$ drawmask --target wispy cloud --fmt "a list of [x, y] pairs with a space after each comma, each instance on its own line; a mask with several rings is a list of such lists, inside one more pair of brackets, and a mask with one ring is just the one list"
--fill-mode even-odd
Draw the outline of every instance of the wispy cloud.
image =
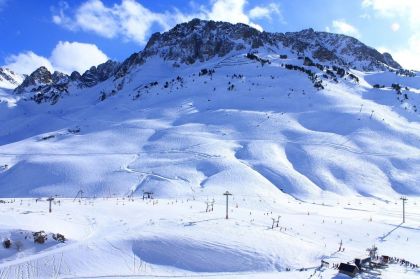
[[245, 23], [262, 31], [262, 27], [253, 20], [260, 19], [270, 19], [272, 15], [282, 19], [281, 11], [278, 5], [273, 3], [263, 6], [253, 6], [248, 12], [245, 8], [247, 3], [246, 0], [218, 0], [212, 1], [210, 6], [201, 5], [196, 7], [190, 13], [184, 13], [176, 9], [159, 12], [155, 12], [145, 7], [135, 0], [121, 0], [120, 3], [109, 6], [105, 5], [101, 0], [88, 0], [72, 11], [67, 3], [63, 2], [57, 7], [53, 9], [53, 14], [52, 18], [53, 22], [70, 30], [76, 31], [80, 30], [94, 33], [105, 38], [114, 38], [118, 37], [141, 44], [145, 44], [153, 26], [158, 26], [162, 30], [166, 30], [178, 23], [187, 21], [193, 18], [209, 19], [219, 21], [225, 21], [233, 23]]
[[341, 20], [333, 20], [331, 28], [327, 26], [326, 30], [338, 33], [343, 34], [357, 38], [359, 38], [362, 36], [361, 35], [358, 29], [352, 25], [348, 23], [344, 20], [340, 19]]
[[26, 51], [21, 53], [14, 55], [7, 56], [5, 60], [6, 65], [2, 66], [21, 74], [29, 74], [39, 67], [44, 66], [48, 68], [52, 72], [53, 68], [50, 62], [47, 58], [38, 55], [31, 51]]
[[31, 51], [27, 51], [6, 57], [6, 65], [4, 66], [22, 74], [29, 74], [39, 67], [44, 66], [51, 71], [57, 70], [68, 74], [75, 70], [81, 72], [83, 72], [88, 69], [93, 65], [97, 65], [107, 61], [108, 58], [96, 45], [76, 42], [64, 42], [60, 41], [52, 51], [49, 58], [38, 55]]
[[403, 67], [420, 71], [420, 34], [413, 34], [408, 41], [408, 45], [407, 46], [403, 48], [399, 48], [395, 50], [391, 50], [394, 57]]
[[390, 49], [390, 51], [399, 63], [405, 68], [420, 70], [420, 18], [419, 14], [420, 8], [420, 1], [412, 0], [401, 0], [397, 1], [391, 0], [362, 0], [362, 7], [373, 15], [378, 17], [387, 18], [395, 21], [391, 25], [391, 30], [395, 32], [400, 29], [400, 25], [397, 21], [404, 21], [408, 23], [407, 26], [409, 32], [411, 33], [405, 45], [406, 46]]
[[420, 1], [412, 0], [401, 0], [397, 1], [391, 0], [363, 0], [362, 3], [363, 8], [372, 10], [376, 15], [389, 18], [400, 18], [402, 17], [407, 18], [410, 23], [412, 28], [416, 28], [420, 27], [420, 19], [419, 15], [420, 7]]
[[269, 5], [265, 6], [256, 6], [252, 8], [249, 12], [249, 17], [252, 19], [264, 19], [272, 20], [274, 15], [280, 22], [285, 23], [285, 20], [282, 14], [279, 4], [275, 3], [270, 3]]

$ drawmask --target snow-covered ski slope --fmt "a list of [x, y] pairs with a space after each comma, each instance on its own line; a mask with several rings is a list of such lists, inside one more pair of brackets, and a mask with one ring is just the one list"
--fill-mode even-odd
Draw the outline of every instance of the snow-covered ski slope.
[[[341, 262], [348, 262], [367, 255], [366, 249], [376, 245], [379, 255], [394, 256], [418, 265], [420, 261], [419, 253], [420, 199], [411, 197], [407, 202], [406, 223], [401, 224], [401, 204], [397, 199], [389, 203], [368, 198], [346, 197], [328, 200], [322, 203], [302, 202], [287, 196], [260, 197], [244, 195], [237, 193], [230, 197], [229, 219], [225, 220], [225, 199], [220, 193], [214, 196], [214, 211], [206, 212], [206, 201], [213, 201], [212, 197], [143, 200], [139, 198], [131, 198], [59, 199], [60, 203], [53, 204], [52, 213], [48, 213], [48, 204], [47, 200], [23, 199], [6, 199], [7, 204], [0, 204], [1, 239], [12, 239], [12, 246], [8, 250], [0, 246], [0, 275], [2, 279], [31, 278], [235, 278], [350, 278], [339, 274], [332, 266]], [[420, 270], [394, 263], [385, 268], [369, 270], [357, 278], [419, 278]], [[49, 238], [45, 244], [34, 244], [32, 232], [44, 230]], [[52, 233], [62, 233], [67, 239], [65, 243], [60, 243], [51, 238]], [[271, 230], [272, 218], [279, 221], [279, 226]], [[331, 267], [320, 268], [321, 260], [329, 262]]]
[[[0, 92], [0, 199], [7, 201], [0, 204], [0, 240], [12, 239], [10, 251], [0, 246], [0, 278], [310, 278], [345, 278], [332, 268], [319, 268], [321, 260], [336, 264], [366, 255], [366, 248], [376, 245], [380, 254], [399, 257], [419, 265], [420, 191], [418, 184], [420, 133], [419, 116], [415, 105], [419, 103], [420, 77], [399, 77], [395, 73], [351, 71], [359, 81], [347, 75], [336, 80], [325, 78], [316, 66], [304, 66], [300, 58], [281, 59], [276, 54], [259, 52], [260, 58], [270, 60], [271, 64], [245, 58], [245, 53], [237, 52], [229, 56], [187, 66], [173, 67], [173, 63], [154, 57], [131, 69], [127, 75], [117, 80], [110, 79], [91, 88], [73, 87], [54, 104], [30, 100], [31, 93], [15, 94], [6, 88]], [[386, 268], [362, 274], [358, 278], [419, 278], [419, 270], [393, 264]], [[325, 89], [317, 90], [304, 72], [285, 68], [285, 64], [296, 65], [317, 73]], [[50, 236], [45, 244], [33, 244], [32, 232], [43, 230]], [[402, 224], [400, 195], [408, 195], [406, 223]], [[52, 213], [48, 213], [48, 201], [34, 199], [58, 194]], [[225, 220], [225, 198], [222, 193], [231, 191], [229, 219]], [[63, 234], [68, 240], [63, 244], [50, 238], [53, 233]], [[154, 192], [154, 200], [141, 200], [143, 191]], [[214, 211], [205, 212], [206, 204], [214, 199]], [[401, 95], [391, 88], [392, 83], [402, 85]], [[279, 226], [271, 230], [272, 219], [279, 219]], [[73, 199], [81, 189], [86, 199]], [[382, 88], [372, 88], [375, 84], [386, 85]], [[338, 251], [340, 241], [344, 250]]]
[[[324, 89], [316, 90], [307, 75], [300, 71], [286, 69], [283, 64], [302, 65], [304, 61], [297, 59], [280, 59], [278, 55], [259, 53], [259, 57], [270, 60], [270, 65], [243, 57], [245, 53], [235, 53], [228, 57], [213, 59], [207, 62], [177, 67], [156, 57], [133, 69], [121, 79], [115, 81], [111, 79], [91, 88], [73, 88], [55, 104], [45, 103], [37, 104], [26, 95], [18, 95], [3, 89], [0, 98], [0, 197], [32, 197], [56, 195], [72, 197], [81, 189], [87, 196], [142, 195], [142, 190], [153, 191], [157, 197], [184, 197], [192, 194], [206, 196], [228, 190], [246, 195], [268, 196], [286, 194], [299, 199], [312, 199], [342, 196], [362, 196], [390, 199], [400, 195], [420, 195], [420, 165], [420, 120], [416, 107], [420, 99], [420, 76], [404, 77], [388, 72], [351, 72], [360, 79], [358, 83], [347, 75], [335, 82], [324, 77], [317, 67], [304, 66], [322, 78]], [[399, 83], [403, 88], [400, 96], [391, 87], [391, 83]], [[215, 73], [200, 75], [200, 70], [213, 68]], [[372, 88], [374, 84], [385, 85], [385, 88]], [[107, 97], [102, 102], [100, 98], [104, 93]]]

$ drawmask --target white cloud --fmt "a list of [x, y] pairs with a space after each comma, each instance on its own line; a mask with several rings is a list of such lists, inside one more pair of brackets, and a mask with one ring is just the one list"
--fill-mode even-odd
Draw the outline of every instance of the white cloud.
[[39, 67], [44, 66], [52, 72], [56, 70], [69, 74], [75, 70], [82, 73], [93, 65], [97, 65], [107, 61], [108, 58], [96, 45], [76, 42], [62, 42], [60, 41], [53, 50], [50, 57], [48, 58], [38, 55], [31, 51], [24, 52], [6, 57], [5, 61], [6, 65], [4, 66], [13, 70], [21, 74], [30, 74]]
[[143, 44], [153, 24], [158, 24], [165, 29], [169, 27], [166, 22], [165, 15], [157, 13], [152, 12], [140, 4], [133, 0], [124, 0], [118, 8], [117, 12], [119, 19], [120, 31], [125, 37], [129, 39]]
[[374, 10], [378, 15], [385, 17], [392, 18], [403, 17], [408, 19], [411, 24], [411, 27], [414, 28], [420, 27], [420, 19], [419, 15], [420, 7], [420, 1], [416, 0], [401, 0], [397, 1], [393, 0], [362, 0], [362, 7], [366, 8], [370, 8]]
[[42, 66], [46, 67], [51, 71], [53, 67], [48, 59], [44, 57], [38, 55], [31, 51], [27, 51], [16, 55], [11, 55], [5, 58], [6, 65], [4, 66], [18, 73], [23, 74], [30, 74], [36, 69]]
[[332, 29], [330, 29], [334, 32], [343, 34], [357, 38], [359, 38], [362, 36], [361, 35], [358, 29], [344, 21], [345, 20], [334, 20], [332, 23]]
[[58, 10], [54, 9], [52, 18], [53, 22], [66, 28], [74, 31], [81, 30], [95, 33], [106, 38], [113, 38], [120, 36], [126, 40], [134, 41], [140, 44], [144, 44], [148, 34], [153, 24], [157, 24], [166, 30], [168, 27], [167, 21], [174, 21], [173, 18], [180, 15], [178, 13], [168, 14], [154, 13], [139, 3], [134, 0], [124, 0], [119, 4], [115, 4], [109, 7], [105, 6], [101, 0], [88, 0], [79, 6], [76, 10], [73, 17], [70, 17], [66, 14], [70, 8], [67, 3], [61, 5]]
[[117, 32], [118, 27], [115, 21], [114, 16], [114, 12], [112, 9], [105, 7], [101, 1], [97, 0], [91, 0], [81, 5], [76, 14], [76, 25], [86, 31], [92, 31], [99, 34], [104, 37], [111, 38], [115, 36]]
[[249, 11], [249, 17], [252, 19], [262, 19], [260, 18], [272, 19], [272, 15], [277, 15], [283, 23], [284, 20], [281, 13], [281, 11], [279, 5], [275, 3], [272, 3], [266, 6], [256, 6]]
[[191, 5], [195, 10], [190, 13], [183, 13], [176, 9], [160, 13], [151, 11], [135, 0], [123, 0], [118, 4], [107, 6], [100, 0], [88, 0], [75, 9], [73, 16], [68, 16], [69, 10], [68, 4], [64, 2], [60, 5], [58, 9], [53, 9], [53, 14], [52, 18], [53, 22], [66, 28], [75, 31], [80, 30], [92, 32], [106, 38], [111, 38], [122, 37], [123, 39], [136, 42], [140, 44], [145, 44], [150, 34], [151, 28], [155, 25], [159, 26], [162, 30], [167, 30], [176, 24], [197, 18], [235, 23], [242, 23], [250, 25], [259, 30], [263, 30], [261, 26], [251, 20], [264, 18], [270, 19], [272, 15], [276, 15], [283, 21], [280, 9], [278, 5], [273, 3], [263, 6], [256, 6], [252, 8], [247, 12], [245, 8], [247, 0], [211, 0], [211, 7]]
[[392, 52], [394, 59], [401, 64], [404, 68], [417, 70], [420, 71], [420, 35], [418, 34], [410, 37], [407, 47], [398, 49], [397, 50]]
[[232, 23], [242, 23], [247, 24], [261, 31], [262, 31], [262, 27], [255, 23], [251, 22], [249, 16], [245, 14], [244, 9], [246, 2], [245, 0], [218, 0], [214, 2], [210, 12], [206, 12], [205, 19], [209, 19], [217, 21], [224, 21]]
[[390, 27], [393, 32], [397, 32], [400, 28], [400, 27], [399, 23], [395, 22], [393, 23], [392, 23]]
[[70, 73], [75, 70], [82, 73], [86, 70], [90, 68], [91, 66], [100, 64], [106, 62], [108, 58], [96, 45], [76, 42], [64, 42], [60, 41], [53, 50], [49, 59], [56, 70], [66, 73]]
[[[370, 9], [374, 12], [374, 15], [390, 19], [407, 22], [408, 30], [411, 30], [409, 37], [405, 46], [398, 48], [393, 48], [390, 52], [396, 60], [398, 62], [405, 68], [420, 70], [420, 18], [419, 14], [420, 10], [420, 1], [416, 0], [401, 0], [397, 1], [393, 0], [362, 0], [362, 7], [367, 10]], [[396, 22], [391, 25], [391, 30], [396, 31], [400, 29], [399, 23]]]
[[389, 53], [391, 52], [387, 47], [381, 46], [376, 48], [380, 53], [386, 53], [384, 52]]

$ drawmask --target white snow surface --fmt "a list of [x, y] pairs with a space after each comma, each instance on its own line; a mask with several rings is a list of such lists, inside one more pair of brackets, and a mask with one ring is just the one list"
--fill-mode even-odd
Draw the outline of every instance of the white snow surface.
[[[12, 239], [12, 248], [0, 248], [0, 278], [197, 278], [204, 277], [227, 278], [308, 278], [313, 274], [313, 278], [347, 278], [337, 276], [337, 270], [332, 268], [332, 264], [351, 261], [357, 257], [366, 256], [366, 248], [376, 245], [380, 254], [401, 258], [419, 264], [420, 199], [411, 197], [407, 203], [407, 223], [401, 224], [401, 203], [397, 200], [390, 202], [376, 201], [370, 198], [345, 197], [318, 203], [321, 200], [302, 202], [281, 194], [257, 197], [238, 193], [230, 197], [229, 219], [225, 220], [225, 198], [221, 195], [215, 196], [214, 212], [205, 212], [207, 198], [199, 196], [189, 198], [144, 200], [137, 198], [62, 199], [52, 206], [52, 213], [48, 213], [48, 203], [45, 199], [36, 201], [30, 198], [13, 200], [7, 199], [5, 204], [0, 204], [0, 219], [2, 223], [0, 239]], [[387, 268], [361, 274], [357, 278], [419, 278], [420, 270], [391, 263]], [[47, 244], [34, 244], [32, 239], [22, 237], [38, 230], [63, 234], [67, 240], [64, 244], [49, 238]], [[331, 267], [319, 268], [322, 259], [329, 262]], [[279, 227], [271, 228], [272, 220], [279, 217]], [[337, 252], [341, 241], [344, 251]]]
[[[303, 65], [299, 59], [280, 59], [275, 55], [265, 55], [272, 63], [263, 65], [240, 55], [177, 68], [157, 58], [152, 58], [118, 81], [109, 80], [91, 88], [74, 88], [54, 105], [47, 103], [37, 104], [24, 95], [18, 96], [6, 89], [0, 90], [0, 197], [6, 199], [17, 198], [15, 203], [0, 204], [0, 235], [2, 239], [28, 231], [44, 230], [49, 233], [63, 233], [69, 240], [64, 244], [48, 245], [42, 248], [23, 240], [25, 249], [11, 253], [0, 250], [0, 278], [106, 278], [138, 276], [211, 276], [231, 278], [307, 278], [316, 271], [318, 278], [341, 278], [334, 269], [315, 270], [322, 258], [333, 262], [350, 261], [375, 243], [383, 253], [404, 258], [418, 264], [420, 218], [418, 214], [420, 189], [420, 123], [416, 106], [419, 102], [420, 77], [397, 77], [395, 73], [352, 71], [361, 80], [357, 83], [347, 77], [336, 82], [324, 80], [325, 89], [317, 91], [304, 73], [285, 69], [281, 63]], [[414, 278], [419, 276], [418, 270], [392, 265], [377, 278]], [[401, 224], [399, 195], [408, 195], [410, 208], [407, 224]], [[56, 195], [63, 201], [48, 215], [46, 201], [35, 202], [33, 198]], [[227, 190], [233, 193], [231, 219], [224, 220], [224, 198], [221, 194]], [[271, 217], [281, 216], [280, 225], [288, 231], [271, 230]], [[399, 96], [390, 86], [396, 81], [409, 89], [401, 91], [407, 98]], [[143, 191], [153, 191], [157, 202], [139, 200]], [[206, 214], [204, 201], [216, 200], [216, 211]], [[71, 201], [79, 190], [92, 200]], [[346, 252], [334, 253], [340, 240], [345, 243]], [[216, 70], [212, 75], [198, 76], [202, 68]], [[135, 196], [135, 201], [121, 200], [128, 195]], [[110, 96], [100, 102], [102, 91]], [[386, 87], [376, 89], [371, 86], [378, 83]], [[113, 88], [121, 87], [117, 94], [111, 94]]]
[[18, 74], [11, 70], [7, 68], [0, 68], [0, 88], [14, 89], [15, 88], [20, 84], [21, 84], [24, 78], [24, 75], [22, 75]]

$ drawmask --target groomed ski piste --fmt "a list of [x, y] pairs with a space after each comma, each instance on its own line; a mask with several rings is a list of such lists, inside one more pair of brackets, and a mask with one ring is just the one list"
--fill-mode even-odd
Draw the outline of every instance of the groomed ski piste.
[[[122, 80], [123, 90], [109, 95], [116, 82], [109, 80], [91, 88], [75, 88], [53, 105], [46, 103], [38, 104], [6, 89], [0, 92], [0, 200], [0, 238], [12, 241], [10, 249], [0, 247], [0, 278], [338, 278], [348, 278], [331, 265], [367, 255], [366, 248], [378, 247], [378, 253], [420, 264], [420, 171], [420, 123], [415, 104], [419, 104], [420, 78], [399, 76], [394, 73], [351, 71], [360, 81], [345, 77], [338, 80], [323, 78], [324, 89], [317, 90], [305, 73], [284, 68], [284, 64], [302, 65], [303, 61], [296, 58], [282, 59], [271, 53], [258, 53], [260, 57], [271, 61], [269, 65], [245, 58], [245, 53], [238, 53], [229, 57], [177, 68], [155, 57], [133, 70]], [[390, 263], [386, 268], [360, 273], [357, 278], [419, 278], [420, 269]], [[45, 231], [48, 238], [44, 244], [34, 243], [32, 232]], [[391, 86], [392, 82], [402, 84], [407, 98], [398, 96]], [[233, 194], [229, 199], [229, 219], [225, 219], [226, 190]], [[405, 223], [402, 223], [402, 196], [407, 196]], [[51, 238], [57, 232], [67, 237], [63, 244]], [[206, 204], [214, 200], [214, 211], [206, 212]], [[50, 214], [46, 198], [55, 197]], [[143, 192], [153, 192], [153, 199], [142, 199]], [[200, 74], [203, 68], [215, 70], [210, 74]], [[329, 262], [331, 267], [320, 267], [321, 260]], [[83, 197], [74, 199], [79, 191], [83, 191]], [[280, 221], [272, 230], [273, 219]], [[317, 67], [304, 67], [318, 73]], [[386, 85], [382, 88], [373, 88], [374, 84]], [[101, 93], [108, 96], [100, 101]]]

